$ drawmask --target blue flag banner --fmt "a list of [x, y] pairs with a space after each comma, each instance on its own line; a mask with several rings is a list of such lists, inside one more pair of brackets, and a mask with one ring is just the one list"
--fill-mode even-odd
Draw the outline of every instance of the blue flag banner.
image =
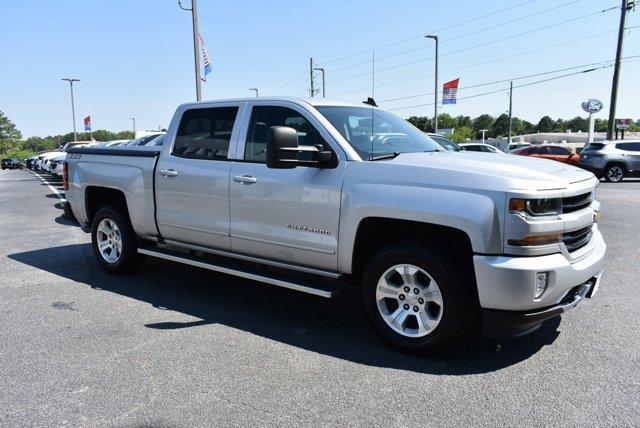
[[204, 61], [204, 71], [205, 77], [212, 71], [212, 67], [209, 54], [203, 39], [201, 35], [199, 33], [199, 36], [202, 48]]
[[456, 104], [456, 99], [457, 95], [458, 85], [460, 79], [459, 78], [446, 83], [443, 86], [443, 91], [442, 104]]

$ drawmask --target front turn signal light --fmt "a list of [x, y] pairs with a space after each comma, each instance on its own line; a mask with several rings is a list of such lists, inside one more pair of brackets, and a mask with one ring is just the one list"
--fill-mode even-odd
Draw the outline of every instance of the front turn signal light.
[[514, 246], [535, 246], [555, 244], [562, 242], [562, 235], [558, 233], [555, 234], [537, 235], [531, 235], [519, 240], [508, 240], [508, 244]]

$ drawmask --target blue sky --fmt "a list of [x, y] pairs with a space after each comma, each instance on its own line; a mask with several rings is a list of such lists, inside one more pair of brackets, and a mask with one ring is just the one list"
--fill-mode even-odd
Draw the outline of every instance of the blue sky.
[[[204, 99], [250, 96], [249, 87], [258, 87], [262, 94], [305, 96], [308, 86], [308, 64], [310, 56], [326, 68], [328, 97], [359, 102], [371, 95], [371, 49], [376, 49], [375, 99], [384, 100], [433, 92], [433, 43], [419, 36], [439, 29], [441, 82], [460, 77], [460, 97], [497, 90], [495, 94], [460, 100], [458, 104], [440, 109], [454, 115], [500, 114], [508, 109], [507, 83], [470, 88], [464, 87], [614, 59], [619, 11], [597, 12], [620, 4], [619, 0], [512, 0], [481, 2], [476, 0], [328, 1], [323, 2], [199, 0], [201, 34], [208, 46], [214, 70], [203, 87]], [[0, 37], [3, 47], [3, 64], [0, 68], [0, 107], [26, 136], [71, 132], [69, 89], [62, 76], [82, 79], [76, 86], [76, 122], [80, 130], [82, 116], [92, 115], [94, 129], [129, 130], [134, 115], [139, 130], [166, 127], [177, 104], [195, 99], [190, 14], [179, 9], [175, 0], [147, 0], [131, 1], [28, 0], [0, 2]], [[514, 89], [514, 114], [536, 123], [542, 115], [567, 118], [582, 114], [580, 102], [589, 97], [601, 98], [608, 110], [612, 68]], [[640, 117], [640, 57], [623, 65], [618, 107], [619, 117]], [[379, 103], [404, 117], [432, 114], [431, 95]], [[640, 55], [640, 27], [627, 32], [624, 56]], [[515, 86], [589, 67], [515, 81]], [[640, 25], [639, 12], [630, 12], [628, 27]]]

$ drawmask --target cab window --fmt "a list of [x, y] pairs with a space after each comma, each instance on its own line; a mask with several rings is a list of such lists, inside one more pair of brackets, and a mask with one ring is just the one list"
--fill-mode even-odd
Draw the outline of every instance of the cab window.
[[[266, 155], [267, 137], [269, 128], [273, 126], [285, 126], [290, 127], [296, 130], [298, 135], [298, 140], [300, 145], [322, 145], [325, 150], [331, 150], [315, 127], [300, 113], [290, 108], [275, 106], [254, 106], [249, 124], [245, 146], [244, 155], [244, 161], [266, 163]], [[309, 152], [299, 152], [299, 160], [312, 160], [313, 153]]]
[[238, 110], [238, 107], [217, 107], [215, 108], [204, 108], [187, 110], [183, 115], [180, 122], [172, 154], [179, 157], [210, 160], [227, 160], [229, 146], [232, 132]]

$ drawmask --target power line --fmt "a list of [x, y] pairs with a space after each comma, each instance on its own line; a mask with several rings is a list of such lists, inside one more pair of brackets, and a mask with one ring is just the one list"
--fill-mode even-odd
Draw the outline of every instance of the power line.
[[[603, 64], [608, 64], [612, 62], [611, 60], [607, 60], [598, 62], [559, 69], [538, 73], [490, 82], [461, 87], [457, 88], [460, 90], [465, 89], [470, 89], [478, 87], [486, 86], [529, 78], [541, 76], [570, 70], [574, 70], [578, 68]], [[424, 93], [400, 97], [388, 99], [378, 100], [379, 103], [392, 102], [407, 99], [417, 98], [434, 94], [434, 91], [429, 93]]]
[[301, 73], [295, 77], [288, 81], [284, 84], [277, 88], [269, 92], [268, 94], [272, 94], [272, 93], [280, 91], [280, 90], [307, 74], [307, 73], [306, 69], [305, 71]]
[[[609, 34], [617, 32], [617, 30], [613, 30], [592, 35], [587, 37], [583, 37], [576, 39], [526, 51], [511, 55], [491, 59], [465, 66], [452, 68], [441, 72], [444, 73], [463, 70], [491, 63], [493, 63], [518, 57], [527, 55], [534, 53], [559, 47], [600, 37]], [[377, 86], [378, 88], [391, 86], [433, 76], [433, 73], [413, 77], [378, 85]], [[335, 96], [340, 96], [353, 93], [362, 92], [369, 89], [367, 88], [348, 91], [336, 94]], [[628, 27], [627, 30], [639, 27], [639, 26]]]
[[[544, 79], [519, 85], [513, 88], [520, 88], [530, 86], [571, 76], [581, 74], [585, 74], [587, 73], [612, 67], [613, 64], [603, 66], [579, 71], [565, 74]], [[463, 97], [459, 97], [460, 100], [465, 99], [475, 98], [492, 94], [503, 92], [508, 89], [502, 88], [503, 89], [494, 90], [482, 93], [476, 94], [471, 95]], [[432, 103], [426, 103], [417, 105], [407, 106], [390, 109], [387, 110], [393, 111], [419, 107], [424, 107], [429, 106], [434, 104]], [[640, 55], [634, 56], [634, 58], [640, 56]]]
[[[549, 8], [533, 13], [486, 27], [448, 39], [442, 40], [440, 44], [449, 42], [473, 35], [516, 22], [552, 11], [580, 2], [585, 0], [573, 0], [566, 3]], [[384, 56], [378, 58], [377, 61], [380, 61], [399, 56], [409, 53], [430, 48], [430, 46], [422, 46], [402, 51], [397, 53]], [[369, 61], [365, 61], [345, 66], [331, 70], [333, 73], [347, 69], [348, 69], [371, 63]]]
[[364, 54], [369, 53], [375, 50], [379, 50], [409, 41], [424, 37], [425, 34], [439, 32], [462, 25], [504, 12], [533, 2], [535, 0], [526, 0], [505, 8], [501, 9], [473, 18], [430, 31], [421, 33], [421, 34], [393, 42], [373, 48], [368, 49], [355, 53], [341, 57], [319, 62], [318, 65], [324, 65]]
[[[599, 10], [588, 14], [547, 25], [523, 32], [479, 44], [449, 52], [439, 56], [441, 57], [452, 55], [457, 53], [464, 52], [515, 38], [544, 30], [571, 22], [583, 19], [616, 9], [618, 8], [617, 7], [601, 10]], [[383, 68], [376, 71], [380, 72], [391, 70], [428, 61], [434, 58], [432, 57], [417, 60], [397, 65]], [[328, 81], [328, 83], [334, 83], [359, 77], [370, 74], [368, 73], [361, 73], [352, 75]]]

